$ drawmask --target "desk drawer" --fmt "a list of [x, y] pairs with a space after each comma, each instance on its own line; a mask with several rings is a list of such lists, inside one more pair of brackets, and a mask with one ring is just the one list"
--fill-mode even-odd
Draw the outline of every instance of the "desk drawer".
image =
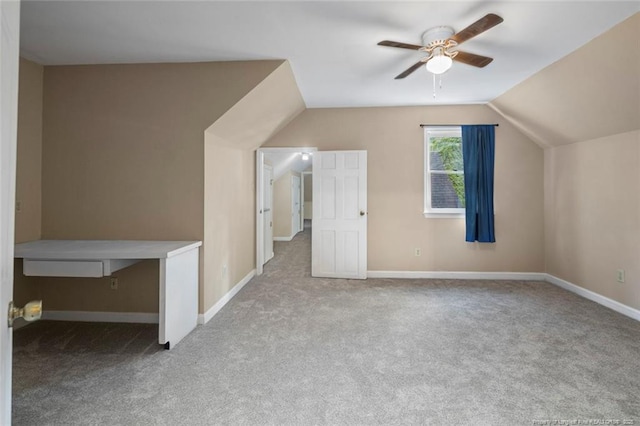
[[49, 260], [35, 260], [23, 259], [23, 272], [25, 276], [40, 276], [63, 277], [103, 277], [103, 265], [102, 261], [71, 261]]

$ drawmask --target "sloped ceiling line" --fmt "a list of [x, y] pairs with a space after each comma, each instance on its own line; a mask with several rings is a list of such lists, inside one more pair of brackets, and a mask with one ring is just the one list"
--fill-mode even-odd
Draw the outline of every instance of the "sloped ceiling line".
[[242, 149], [255, 150], [283, 128], [305, 109], [305, 105], [288, 61], [284, 62], [272, 72], [211, 125], [205, 132], [215, 135], [215, 141]]
[[640, 42], [640, 12], [636, 14], [491, 101], [488, 105], [526, 134], [542, 147], [557, 146], [590, 140], [640, 129]]
[[519, 120], [512, 116], [506, 113], [491, 103], [489, 103], [486, 105], [508, 121], [522, 133], [528, 137], [539, 146], [544, 149], [551, 147], [551, 145], [539, 134], [535, 130], [535, 128], [528, 126], [521, 120]]

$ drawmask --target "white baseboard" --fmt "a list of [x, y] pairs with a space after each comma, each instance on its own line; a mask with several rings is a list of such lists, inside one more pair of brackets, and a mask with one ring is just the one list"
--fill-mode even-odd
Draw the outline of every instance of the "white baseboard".
[[273, 237], [273, 240], [276, 241], [287, 241], [287, 242], [292, 240], [295, 236], [295, 234], [287, 237]]
[[69, 321], [94, 322], [136, 323], [159, 323], [159, 315], [156, 313], [141, 313], [119, 312], [103, 312], [81, 311], [49, 311], [45, 310], [42, 314], [42, 319], [46, 320]]
[[615, 311], [634, 319], [640, 322], [640, 311], [616, 301], [567, 281], [554, 276], [550, 274], [546, 274], [546, 281], [595, 302]]
[[456, 271], [367, 271], [367, 278], [388, 278], [411, 279], [449, 279], [502, 280], [516, 280], [539, 281], [545, 281], [547, 274], [543, 273], [515, 272], [478, 272]]
[[218, 313], [256, 274], [256, 270], [254, 269], [251, 271], [217, 302], [208, 310], [203, 314], [198, 314], [198, 324], [205, 324], [212, 319], [214, 315]]

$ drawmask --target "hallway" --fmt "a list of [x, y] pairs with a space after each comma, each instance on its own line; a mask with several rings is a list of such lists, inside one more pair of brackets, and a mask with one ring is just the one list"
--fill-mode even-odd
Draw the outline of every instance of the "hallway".
[[311, 277], [311, 228], [306, 226], [290, 241], [274, 241], [274, 256], [265, 266], [263, 275], [270, 278], [275, 277], [285, 277], [292, 273], [294, 277]]

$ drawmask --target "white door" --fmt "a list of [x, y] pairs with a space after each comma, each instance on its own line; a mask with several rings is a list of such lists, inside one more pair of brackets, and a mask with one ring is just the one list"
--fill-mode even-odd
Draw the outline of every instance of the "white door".
[[320, 151], [313, 155], [313, 195], [312, 258], [312, 277], [350, 278], [365, 279], [367, 274], [367, 151]]
[[16, 165], [18, 81], [20, 3], [0, 1], [0, 317], [0, 425], [11, 425], [12, 329], [8, 327], [7, 318], [8, 307], [13, 295], [14, 214]]
[[302, 230], [301, 223], [301, 180], [299, 176], [292, 176], [291, 186], [292, 196], [292, 230], [291, 235], [295, 235]]
[[273, 248], [273, 218], [272, 220], [273, 210], [272, 202], [273, 196], [273, 170], [271, 166], [265, 164], [263, 171], [263, 188], [264, 192], [263, 199], [263, 215], [264, 227], [263, 225], [264, 233], [264, 261], [265, 265], [274, 255]]

